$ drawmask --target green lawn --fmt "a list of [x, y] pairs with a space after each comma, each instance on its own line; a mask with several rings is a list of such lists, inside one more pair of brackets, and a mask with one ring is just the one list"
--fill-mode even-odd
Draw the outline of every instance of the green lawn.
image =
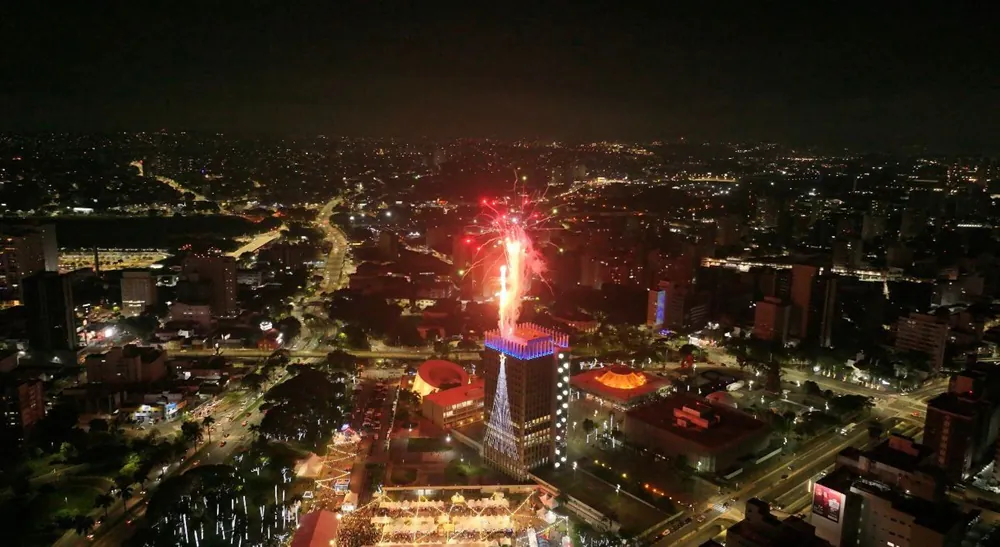
[[393, 468], [391, 475], [391, 482], [395, 485], [407, 485], [413, 483], [417, 477], [417, 473], [416, 469], [407, 467], [408, 468]]
[[57, 514], [62, 513], [74, 514], [79, 513], [88, 514], [93, 508], [94, 500], [102, 491], [92, 486], [80, 485], [66, 485], [58, 487], [55, 491], [47, 493], [39, 492], [31, 501], [32, 514], [36, 515], [41, 519], [50, 519]]
[[451, 449], [451, 446], [446, 443], [443, 439], [428, 437], [412, 437], [408, 439], [408, 444], [407, 449], [411, 452], [443, 452]]

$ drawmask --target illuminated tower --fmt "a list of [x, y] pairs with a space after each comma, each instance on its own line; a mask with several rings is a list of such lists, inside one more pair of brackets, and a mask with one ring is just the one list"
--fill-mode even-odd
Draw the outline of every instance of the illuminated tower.
[[566, 433], [569, 405], [569, 378], [568, 337], [534, 324], [520, 323], [505, 337], [498, 329], [485, 334], [486, 351], [484, 360], [486, 424], [482, 453], [484, 459], [498, 469], [517, 479], [525, 480], [529, 470], [550, 463], [557, 467], [566, 462]]

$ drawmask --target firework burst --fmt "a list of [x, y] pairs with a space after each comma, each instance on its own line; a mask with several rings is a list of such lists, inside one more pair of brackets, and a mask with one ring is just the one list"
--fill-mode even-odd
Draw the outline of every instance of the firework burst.
[[[514, 207], [508, 202], [502, 202], [500, 206], [506, 211], [499, 211], [497, 202], [483, 201], [484, 213], [489, 227], [488, 231], [492, 236], [479, 250], [500, 247], [500, 255], [494, 257], [490, 270], [498, 272], [499, 290], [497, 294], [500, 332], [504, 336], [512, 334], [519, 318], [523, 299], [529, 288], [532, 276], [542, 277], [545, 271], [545, 266], [540, 253], [528, 232], [540, 229], [546, 218], [534, 210], [534, 202], [525, 194], [521, 194], [519, 206]], [[480, 257], [477, 264], [486, 259]]]

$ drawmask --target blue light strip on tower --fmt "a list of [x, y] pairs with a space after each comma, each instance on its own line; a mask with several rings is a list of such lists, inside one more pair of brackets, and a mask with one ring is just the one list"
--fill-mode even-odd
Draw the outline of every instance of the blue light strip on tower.
[[551, 342], [547, 344], [543, 344], [522, 346], [504, 343], [487, 339], [484, 344], [487, 347], [495, 350], [503, 354], [523, 360], [528, 360], [553, 354], [555, 350]]

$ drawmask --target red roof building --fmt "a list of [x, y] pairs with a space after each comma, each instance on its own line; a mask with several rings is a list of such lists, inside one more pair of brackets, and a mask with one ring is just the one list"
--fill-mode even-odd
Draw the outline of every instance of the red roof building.
[[647, 400], [662, 388], [666, 387], [670, 384], [662, 378], [622, 365], [611, 365], [597, 369], [593, 369], [579, 373], [571, 377], [570, 384], [573, 388], [585, 393], [590, 397], [596, 398], [619, 408], [627, 409]]
[[335, 540], [339, 527], [339, 520], [336, 514], [329, 511], [321, 510], [309, 513], [303, 516], [292, 540], [291, 547], [329, 547], [335, 544]]

